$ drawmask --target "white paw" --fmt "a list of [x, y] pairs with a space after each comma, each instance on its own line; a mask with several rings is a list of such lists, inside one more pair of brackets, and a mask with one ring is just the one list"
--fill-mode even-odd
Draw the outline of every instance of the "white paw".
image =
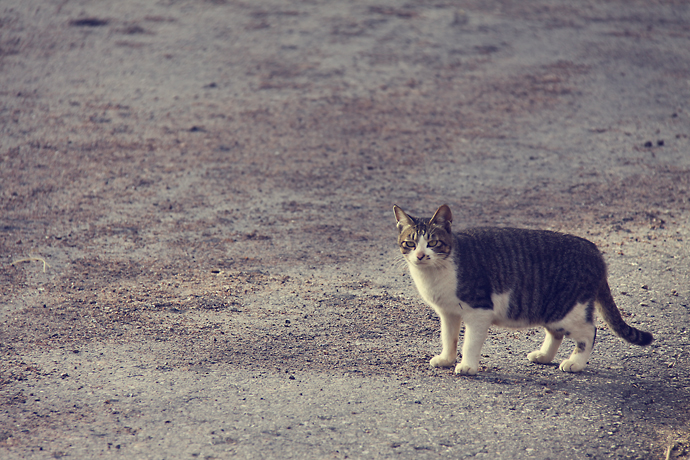
[[431, 368], [432, 367], [451, 367], [455, 364], [456, 360], [455, 359], [451, 359], [445, 358], [441, 355], [438, 355], [433, 357], [430, 361]]
[[550, 363], [552, 359], [550, 359], [547, 355], [543, 353], [539, 350], [531, 352], [527, 355], [527, 359], [531, 362], [545, 364]]
[[472, 366], [465, 364], [461, 363], [456, 366], [455, 371], [456, 374], [467, 375], [476, 375], [478, 371], [478, 370], [477, 366]]
[[560, 370], [567, 372], [579, 372], [583, 370], [586, 365], [578, 362], [578, 361], [572, 359], [568, 359], [563, 361], [560, 365]]

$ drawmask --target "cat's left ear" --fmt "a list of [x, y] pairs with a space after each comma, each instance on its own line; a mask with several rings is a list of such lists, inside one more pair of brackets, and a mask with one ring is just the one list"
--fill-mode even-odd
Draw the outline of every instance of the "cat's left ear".
[[452, 214], [450, 209], [448, 205], [444, 204], [437, 209], [433, 216], [430, 220], [430, 225], [438, 225], [444, 227], [445, 230], [450, 233], [451, 232]]
[[398, 231], [401, 232], [407, 226], [413, 226], [414, 222], [401, 208], [394, 204], [394, 211], [396, 218]]

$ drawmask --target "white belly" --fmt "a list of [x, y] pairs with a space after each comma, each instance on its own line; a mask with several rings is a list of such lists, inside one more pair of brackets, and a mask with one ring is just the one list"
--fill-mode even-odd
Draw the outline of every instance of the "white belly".
[[500, 294], [492, 294], [493, 312], [493, 319], [492, 324], [502, 327], [511, 328], [523, 328], [529, 326], [529, 323], [525, 320], [512, 320], [507, 318], [507, 314], [511, 292], [511, 291]]

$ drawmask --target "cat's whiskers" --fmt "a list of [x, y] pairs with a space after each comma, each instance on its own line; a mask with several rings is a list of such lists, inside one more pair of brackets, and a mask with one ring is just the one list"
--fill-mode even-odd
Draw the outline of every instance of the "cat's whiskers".
[[401, 269], [405, 269], [408, 267], [408, 263], [405, 257], [400, 254], [398, 254], [390, 262], [393, 267]]

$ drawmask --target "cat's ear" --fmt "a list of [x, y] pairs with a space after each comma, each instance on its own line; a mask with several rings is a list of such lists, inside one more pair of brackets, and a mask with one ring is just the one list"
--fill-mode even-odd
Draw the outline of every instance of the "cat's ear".
[[450, 231], [452, 220], [452, 214], [450, 208], [444, 204], [437, 209], [430, 221], [430, 225], [438, 225], [444, 227], [445, 230], [450, 233]]
[[402, 232], [403, 228], [414, 225], [414, 221], [399, 207], [396, 205], [394, 205], [394, 211], [397, 222], [397, 227], [399, 232]]

